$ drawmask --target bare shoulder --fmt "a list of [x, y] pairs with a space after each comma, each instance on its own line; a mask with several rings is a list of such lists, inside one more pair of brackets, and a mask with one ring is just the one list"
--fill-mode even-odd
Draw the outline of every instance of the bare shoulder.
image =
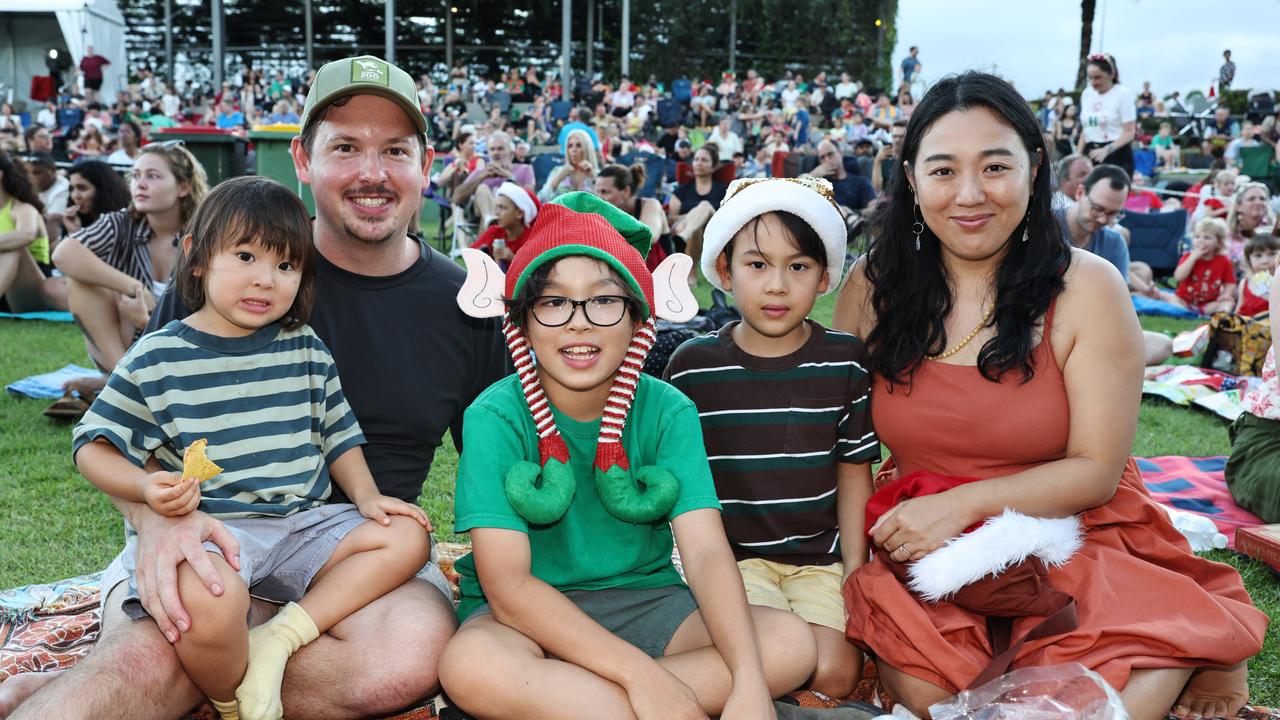
[[871, 305], [872, 287], [867, 275], [866, 255], [856, 260], [846, 275], [838, 291], [831, 328], [851, 333], [865, 339], [874, 325], [874, 311]]
[[1126, 341], [1141, 338], [1141, 329], [1124, 280], [1119, 271], [1106, 260], [1085, 251], [1073, 248], [1071, 265], [1064, 277], [1065, 288], [1057, 300], [1051, 341], [1061, 363], [1080, 341]]

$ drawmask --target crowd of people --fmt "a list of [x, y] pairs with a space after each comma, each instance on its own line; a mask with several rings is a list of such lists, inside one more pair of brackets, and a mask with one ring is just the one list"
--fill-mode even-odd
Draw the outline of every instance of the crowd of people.
[[[207, 698], [222, 718], [390, 714], [444, 687], [456, 717], [556, 717], [572, 711], [590, 717], [868, 717], [852, 704], [821, 715], [773, 699], [801, 687], [838, 699], [852, 693], [868, 651], [889, 694], [922, 717], [930, 704], [1013, 667], [1081, 662], [1117, 688], [1132, 717], [1232, 715], [1247, 698], [1245, 661], [1260, 649], [1267, 623], [1233, 569], [1198, 557], [1147, 494], [1131, 457], [1142, 368], [1163, 350], [1130, 311], [1130, 292], [1206, 312], [1269, 308], [1277, 248], [1269, 186], [1242, 180], [1224, 150], [1207, 188], [1174, 189], [1135, 172], [1145, 139], [1113, 56], [1090, 56], [1081, 100], [1047, 97], [1039, 112], [1000, 77], [969, 71], [924, 91], [919, 49], [911, 48], [896, 88], [875, 90], [843, 75], [726, 76], [669, 92], [656, 81], [562, 85], [532, 69], [475, 80], [459, 65], [438, 85], [373, 57], [337, 59], [297, 82], [252, 71], [188, 102], [147, 73], [108, 110], [86, 92], [80, 129], [36, 124], [0, 156], [0, 294], [12, 309], [70, 308], [104, 383], [76, 386], [84, 417], [73, 433], [76, 465], [124, 514], [129, 540], [103, 576], [103, 639], [76, 669], [0, 685], [9, 717], [177, 717]], [[296, 123], [294, 169], [315, 195], [315, 217], [273, 180], [245, 176], [209, 188], [201, 165], [182, 143], [149, 141], [158, 122], [201, 122], [234, 130], [265, 120]], [[1006, 561], [1045, 592], [1019, 596], [1015, 578], [972, 594], [929, 561], [966, 534], [997, 547], [1008, 515], [1047, 535], [1037, 550]], [[459, 447], [455, 529], [471, 534], [473, 553], [460, 561], [457, 613], [415, 503], [445, 431]], [[678, 348], [661, 380], [638, 372], [655, 339], [657, 320], [689, 321], [697, 307], [687, 283], [705, 282], [733, 296], [742, 319]], [[1164, 287], [1151, 266], [1131, 261], [1122, 215], [1171, 207], [1188, 215], [1193, 242]], [[476, 228], [462, 267], [409, 230], [425, 194], [435, 191]], [[201, 442], [220, 467], [201, 483], [185, 463]], [[807, 318], [820, 294], [837, 292], [833, 329]], [[941, 584], [934, 602], [921, 599], [923, 581]], [[62, 173], [53, 158], [61, 151], [77, 161]], [[538, 155], [557, 160], [539, 177]]]

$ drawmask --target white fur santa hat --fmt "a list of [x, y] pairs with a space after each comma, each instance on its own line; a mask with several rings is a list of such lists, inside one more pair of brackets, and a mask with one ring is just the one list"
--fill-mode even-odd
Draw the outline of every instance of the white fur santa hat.
[[510, 181], [504, 181], [495, 192], [496, 197], [506, 197], [521, 211], [525, 226], [531, 226], [540, 209], [540, 203], [532, 192]]
[[716, 261], [735, 234], [755, 218], [769, 212], [781, 211], [795, 215], [810, 225], [822, 241], [826, 253], [827, 269], [830, 276], [828, 291], [837, 287], [842, 276], [847, 242], [847, 229], [835, 201], [830, 181], [810, 176], [796, 178], [748, 178], [734, 180], [729, 186], [719, 208], [706, 225], [700, 263], [702, 273], [713, 286], [729, 293], [729, 288], [723, 287], [716, 269]]

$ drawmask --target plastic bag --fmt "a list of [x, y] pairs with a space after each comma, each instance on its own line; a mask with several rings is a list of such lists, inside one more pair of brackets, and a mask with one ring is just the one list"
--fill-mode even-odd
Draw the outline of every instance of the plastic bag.
[[976, 689], [965, 691], [943, 702], [931, 706], [929, 710], [935, 720], [1128, 720], [1129, 716], [1116, 692], [1101, 676], [1078, 663], [1017, 669]]

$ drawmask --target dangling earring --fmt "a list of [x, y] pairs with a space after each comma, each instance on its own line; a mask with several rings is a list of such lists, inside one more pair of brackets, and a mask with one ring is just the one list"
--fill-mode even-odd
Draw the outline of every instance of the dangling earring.
[[913, 207], [914, 215], [916, 219], [912, 227], [912, 231], [915, 237], [915, 250], [918, 252], [921, 248], [921, 236], [925, 230], [920, 213], [918, 202]]

